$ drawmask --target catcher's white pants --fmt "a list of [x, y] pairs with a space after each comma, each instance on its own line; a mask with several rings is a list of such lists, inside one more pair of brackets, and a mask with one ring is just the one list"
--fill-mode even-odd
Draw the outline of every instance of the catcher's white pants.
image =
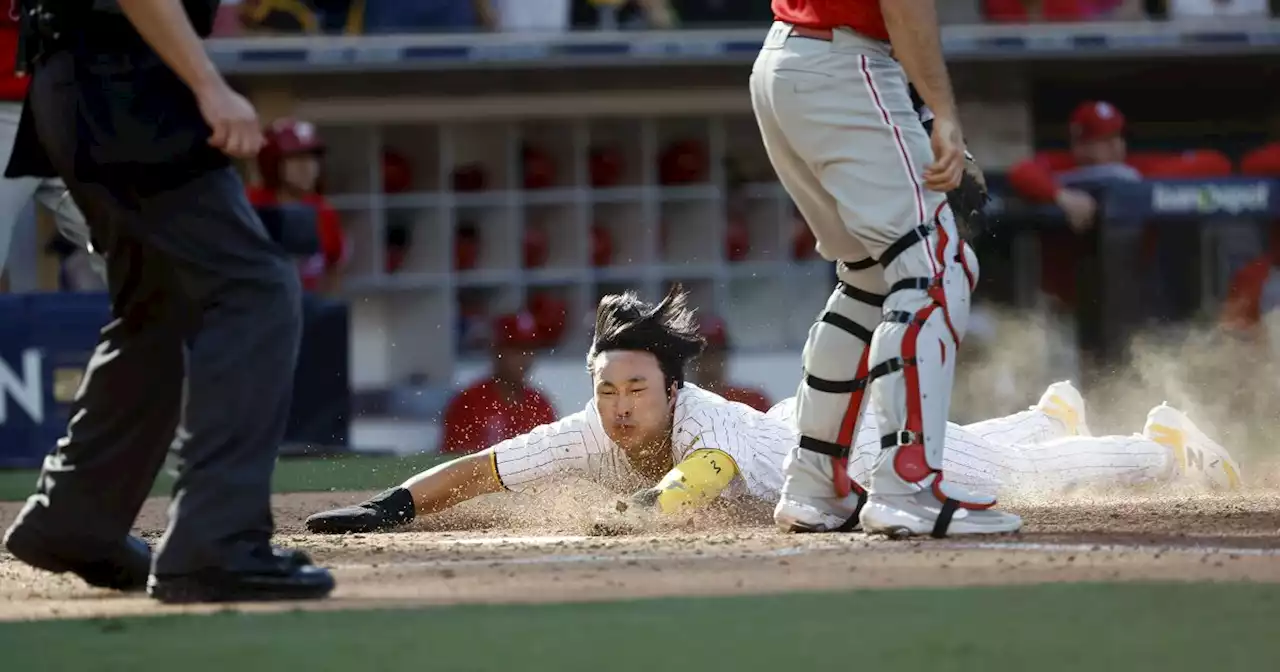
[[[960, 239], [944, 195], [924, 189], [921, 172], [933, 159], [929, 140], [912, 105], [906, 77], [885, 43], [839, 29], [831, 42], [790, 36], [790, 25], [775, 22], [751, 74], [752, 101], [766, 150], [782, 183], [815, 234], [821, 255], [839, 263], [840, 284], [809, 336], [804, 352], [805, 377], [797, 393], [801, 449], [832, 457], [836, 495], [841, 497], [850, 444], [869, 390], [884, 449], [868, 483], [871, 495], [912, 493], [939, 483], [956, 353], [968, 320], [971, 287], [978, 271], [975, 258]], [[796, 483], [798, 488], [812, 491], [814, 483]], [[963, 492], [947, 496], [964, 502]]]

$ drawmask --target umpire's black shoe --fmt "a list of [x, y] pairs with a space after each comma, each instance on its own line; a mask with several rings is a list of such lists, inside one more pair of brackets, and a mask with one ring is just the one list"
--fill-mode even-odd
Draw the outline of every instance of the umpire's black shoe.
[[353, 506], [323, 512], [312, 515], [306, 521], [306, 527], [310, 532], [324, 534], [364, 533], [389, 530], [408, 523], [414, 519], [415, 509], [412, 494], [406, 489], [398, 487], [388, 490], [362, 503]]
[[56, 550], [40, 535], [22, 525], [10, 529], [4, 540], [4, 544], [8, 551], [21, 561], [36, 568], [55, 573], [73, 572], [91, 586], [122, 591], [140, 591], [146, 587], [152, 559], [151, 550], [145, 541], [128, 535], [119, 546], [90, 558], [76, 558], [66, 553]]
[[329, 571], [311, 564], [310, 558], [303, 552], [267, 548], [239, 567], [208, 569], [182, 575], [153, 575], [147, 585], [147, 591], [152, 598], [167, 604], [224, 602], [282, 601], [321, 599], [327, 597], [335, 588], [335, 580]]

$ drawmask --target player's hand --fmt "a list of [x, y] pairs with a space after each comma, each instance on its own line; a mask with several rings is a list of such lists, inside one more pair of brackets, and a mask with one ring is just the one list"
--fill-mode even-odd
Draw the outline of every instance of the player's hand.
[[1086, 231], [1094, 225], [1097, 209], [1097, 204], [1094, 198], [1086, 192], [1075, 189], [1063, 188], [1059, 192], [1055, 200], [1057, 204], [1063, 211], [1071, 228], [1078, 233]]
[[222, 81], [196, 93], [197, 99], [202, 116], [212, 131], [208, 143], [235, 158], [249, 158], [257, 155], [265, 141], [256, 110], [250, 102]]
[[945, 193], [959, 187], [965, 168], [966, 147], [959, 123], [952, 119], [939, 117], [934, 119], [931, 141], [935, 161], [924, 170], [924, 184], [929, 190]]

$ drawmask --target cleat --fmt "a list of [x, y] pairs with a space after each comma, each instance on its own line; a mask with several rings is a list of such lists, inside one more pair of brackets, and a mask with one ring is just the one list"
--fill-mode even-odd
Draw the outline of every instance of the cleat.
[[[887, 536], [892, 539], [903, 539], [915, 536], [932, 536], [943, 504], [930, 488], [912, 494], [902, 495], [872, 495], [860, 515], [863, 530], [867, 533]], [[958, 536], [1012, 533], [1021, 530], [1022, 522], [1019, 516], [994, 509], [974, 510], [962, 508], [956, 510], [944, 536]]]
[[1050, 385], [1034, 408], [1062, 424], [1067, 436], [1091, 436], [1090, 432], [1086, 423], [1085, 404], [1081, 394], [1069, 381], [1061, 381]]
[[1242, 482], [1240, 466], [1224, 447], [1210, 439], [1182, 412], [1166, 404], [1161, 404], [1150, 411], [1142, 432], [1143, 436], [1169, 449], [1173, 457], [1176, 478], [1215, 490], [1235, 490], [1240, 488]]
[[795, 446], [784, 462], [785, 483], [774, 511], [774, 522], [781, 530], [813, 533], [853, 531], [857, 529], [858, 515], [865, 497], [859, 484], [851, 481], [849, 495], [839, 497], [832, 484], [836, 477], [831, 458]]
[[859, 530], [859, 496], [854, 492], [850, 497], [842, 501], [831, 498], [811, 504], [800, 501], [793, 496], [781, 498], [774, 511], [774, 520], [778, 527], [792, 533], [854, 532]]

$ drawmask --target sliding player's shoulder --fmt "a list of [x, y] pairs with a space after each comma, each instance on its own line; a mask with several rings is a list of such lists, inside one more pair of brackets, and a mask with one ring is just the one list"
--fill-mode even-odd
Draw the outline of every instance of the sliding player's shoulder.
[[677, 421], [681, 416], [696, 417], [732, 418], [751, 421], [764, 415], [747, 405], [731, 401], [717, 394], [690, 384], [680, 390], [676, 408]]

